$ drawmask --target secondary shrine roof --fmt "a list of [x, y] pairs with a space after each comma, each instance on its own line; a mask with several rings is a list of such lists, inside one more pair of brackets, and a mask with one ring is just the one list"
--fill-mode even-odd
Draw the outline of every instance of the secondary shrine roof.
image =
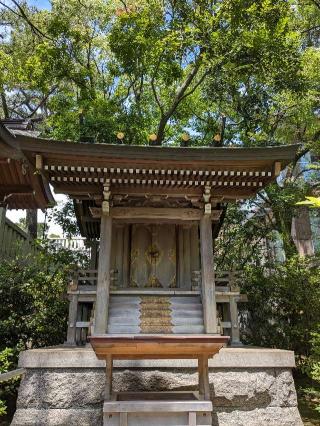
[[49, 184], [53, 186], [56, 193], [65, 193], [84, 205], [77, 210], [77, 215], [89, 215], [89, 206], [99, 205], [102, 199], [103, 183], [110, 180], [112, 194], [121, 205], [122, 197], [158, 196], [179, 198], [202, 196], [205, 185], [212, 187], [212, 196], [221, 201], [229, 201], [251, 197], [274, 179], [284, 167], [294, 159], [299, 145], [254, 148], [174, 147], [95, 144], [54, 140], [35, 137], [22, 132], [9, 130], [0, 123], [0, 200], [10, 208], [45, 208], [51, 205], [54, 201]]

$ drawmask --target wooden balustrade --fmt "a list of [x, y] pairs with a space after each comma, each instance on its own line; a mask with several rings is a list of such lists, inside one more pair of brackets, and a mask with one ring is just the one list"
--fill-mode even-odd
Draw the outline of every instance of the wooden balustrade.
[[15, 256], [20, 253], [25, 255], [29, 253], [34, 253], [39, 250], [39, 246], [35, 245], [33, 239], [23, 230], [9, 219], [6, 217], [4, 217], [2, 222], [0, 219], [0, 257], [5, 258], [10, 258]]
[[[90, 304], [93, 314], [96, 297], [97, 275], [97, 270], [93, 269], [79, 269], [72, 274], [68, 291], [70, 302], [68, 337], [68, 343], [73, 344], [85, 340], [90, 333], [93, 322], [93, 318], [85, 318], [79, 317], [79, 304]], [[239, 282], [241, 275], [241, 271], [214, 271], [216, 301], [222, 308], [218, 317], [218, 326], [221, 333], [228, 332], [232, 337], [232, 342], [239, 343], [239, 331], [237, 303], [247, 301], [246, 295], [240, 294]], [[149, 294], [154, 295], [171, 296], [178, 295], [183, 296], [200, 295], [201, 279], [201, 271], [194, 271], [192, 275], [192, 281], [193, 285], [191, 290], [163, 288], [123, 288], [118, 281], [118, 275], [116, 270], [110, 270], [111, 285], [110, 292], [110, 296], [121, 295], [147, 295]], [[224, 315], [220, 314], [223, 310]]]
[[[241, 271], [214, 271], [214, 278], [216, 291], [221, 292], [231, 291], [236, 292], [240, 292], [239, 281], [241, 275]], [[90, 291], [97, 283], [97, 279], [98, 271], [93, 269], [84, 270], [83, 268], [74, 272], [71, 278], [69, 291], [79, 290], [77, 291], [85, 290], [88, 286]], [[197, 291], [201, 283], [201, 271], [192, 271], [192, 291]], [[116, 290], [118, 282], [118, 270], [111, 270], [110, 274], [112, 285], [112, 290]], [[119, 285], [119, 290], [127, 290], [129, 291], [138, 289], [123, 288]], [[156, 289], [160, 291], [163, 289]], [[144, 290], [142, 288], [138, 290]], [[178, 289], [174, 290], [178, 292]]]

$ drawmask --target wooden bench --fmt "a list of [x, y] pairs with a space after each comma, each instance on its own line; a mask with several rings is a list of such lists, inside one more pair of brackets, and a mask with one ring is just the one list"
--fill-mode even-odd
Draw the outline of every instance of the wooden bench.
[[[107, 334], [91, 336], [90, 341], [98, 359], [106, 359], [106, 381], [104, 411], [104, 426], [180, 426], [200, 426], [211, 425], [212, 404], [210, 397], [208, 359], [218, 352], [229, 340], [229, 336], [223, 336], [206, 334], [190, 335], [171, 334], [167, 335], [163, 334], [128, 334]], [[125, 393], [113, 394], [112, 389], [113, 359], [162, 359], [174, 358], [183, 359], [189, 358], [198, 359], [199, 389], [199, 395], [195, 398], [185, 394], [176, 393], [166, 400], [168, 393], [155, 393], [152, 398], [152, 393], [144, 394], [136, 393], [133, 402], [132, 397]]]

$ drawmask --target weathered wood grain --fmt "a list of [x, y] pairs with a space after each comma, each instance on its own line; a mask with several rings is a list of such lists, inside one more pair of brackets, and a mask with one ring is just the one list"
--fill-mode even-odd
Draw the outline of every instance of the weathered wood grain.
[[215, 296], [213, 261], [214, 263], [213, 254], [212, 226], [210, 217], [203, 215], [200, 221], [200, 239], [201, 261], [202, 283], [202, 300], [204, 315], [204, 324], [206, 333], [217, 333], [216, 303]]
[[95, 321], [94, 334], [105, 334], [107, 330], [108, 314], [109, 302], [110, 280], [111, 249], [112, 237], [112, 218], [104, 214], [101, 219], [100, 249], [99, 256], [98, 281], [97, 283], [96, 298]]

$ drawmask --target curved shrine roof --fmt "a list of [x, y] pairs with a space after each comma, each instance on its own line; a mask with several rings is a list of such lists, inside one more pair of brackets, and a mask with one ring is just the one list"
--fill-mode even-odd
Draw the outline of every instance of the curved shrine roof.
[[[271, 147], [243, 148], [222, 148], [208, 147], [194, 148], [97, 144], [52, 140], [31, 136], [27, 133], [10, 131], [0, 122], [0, 202], [10, 208], [46, 208], [54, 202], [50, 188], [51, 184], [56, 192], [66, 194], [76, 200], [76, 212], [78, 220], [89, 215], [89, 207], [101, 205], [104, 182], [109, 181], [114, 202], [120, 205], [125, 197], [141, 202], [141, 197], [159, 197], [171, 198], [176, 200], [187, 199], [192, 203], [202, 197], [205, 186], [210, 186], [212, 196], [218, 201], [230, 201], [252, 197], [275, 178], [285, 166], [293, 160], [298, 150], [298, 145]], [[96, 235], [97, 229], [90, 231], [84, 224], [81, 233]]]

